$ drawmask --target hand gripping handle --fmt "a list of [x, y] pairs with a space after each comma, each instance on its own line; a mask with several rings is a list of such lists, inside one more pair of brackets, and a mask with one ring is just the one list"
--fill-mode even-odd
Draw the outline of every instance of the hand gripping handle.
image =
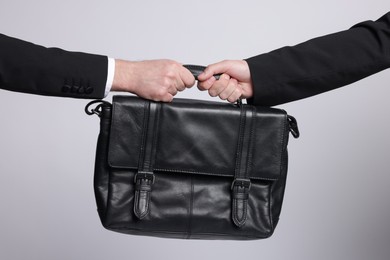
[[[198, 80], [198, 76], [207, 68], [205, 66], [197, 65], [182, 65], [186, 68], [192, 73], [196, 80]], [[221, 75], [222, 74], [215, 74], [214, 77], [218, 80]]]

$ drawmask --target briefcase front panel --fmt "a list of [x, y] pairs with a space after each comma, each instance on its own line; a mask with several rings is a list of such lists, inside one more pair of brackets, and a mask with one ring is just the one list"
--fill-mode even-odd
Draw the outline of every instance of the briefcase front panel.
[[[236, 105], [219, 102], [181, 99], [175, 99], [171, 104], [161, 104], [158, 120], [154, 169], [172, 172], [183, 172], [225, 176], [234, 176], [237, 148], [239, 140], [240, 114], [241, 110]], [[114, 101], [109, 153], [109, 165], [114, 168], [121, 168], [138, 169], [139, 155], [142, 141], [141, 137], [146, 128], [145, 124], [149, 103], [141, 99], [117, 96]], [[256, 112], [255, 128], [256, 133], [254, 134], [250, 173], [250, 178], [259, 179], [278, 179], [281, 173], [281, 164], [286, 133], [288, 133], [287, 116], [283, 110], [261, 107], [257, 107]]]
[[[101, 130], [99, 136], [95, 168], [95, 195], [102, 224], [108, 229], [122, 233], [163, 237], [205, 239], [256, 239], [269, 237], [273, 233], [279, 218], [284, 192], [287, 169], [287, 146], [289, 130], [287, 116], [283, 110], [250, 106], [245, 114], [242, 107], [226, 103], [181, 99], [176, 99], [171, 103], [156, 103], [129, 96], [114, 96], [113, 106], [103, 106], [101, 113]], [[250, 117], [250, 128], [244, 128]], [[237, 171], [244, 171], [245, 175], [237, 175]]]

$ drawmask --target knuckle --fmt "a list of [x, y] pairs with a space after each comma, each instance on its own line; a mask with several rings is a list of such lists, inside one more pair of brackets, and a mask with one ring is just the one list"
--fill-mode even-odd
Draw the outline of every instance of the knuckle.
[[208, 89], [209, 88], [206, 88], [205, 84], [201, 83], [197, 83], [199, 84], [197, 86], [199, 90], [204, 91]]
[[212, 97], [216, 97], [218, 95], [214, 92], [216, 91], [210, 90], [208, 91], [210, 96]]
[[163, 97], [168, 93], [166, 89], [164, 88], [158, 88], [155, 93], [155, 96], [159, 98], [162, 98]]
[[171, 86], [172, 82], [171, 78], [167, 75], [162, 79], [162, 86], [165, 88], [169, 88]]
[[223, 93], [219, 95], [220, 99], [225, 100], [228, 98], [226, 94]]
[[165, 76], [166, 80], [171, 81], [175, 79], [176, 78], [176, 74], [175, 74], [174, 70], [170, 69], [166, 71]]
[[198, 83], [197, 86], [198, 89], [201, 90], [205, 90], [204, 86], [202, 85], [204, 84]]
[[232, 103], [233, 103], [238, 99], [233, 96], [230, 96], [227, 100]]
[[180, 67], [179, 64], [177, 62], [170, 60], [169, 61], [169, 62], [167, 66], [168, 71], [171, 72], [171, 73], [176, 71], [180, 69], [181, 65]]

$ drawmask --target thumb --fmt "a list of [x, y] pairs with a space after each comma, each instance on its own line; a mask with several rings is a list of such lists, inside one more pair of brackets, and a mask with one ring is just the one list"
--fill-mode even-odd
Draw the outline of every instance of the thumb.
[[210, 78], [214, 75], [216, 74], [220, 74], [225, 73], [228, 69], [228, 61], [222, 61], [220, 62], [208, 65], [206, 69], [198, 76], [199, 81], [204, 81]]

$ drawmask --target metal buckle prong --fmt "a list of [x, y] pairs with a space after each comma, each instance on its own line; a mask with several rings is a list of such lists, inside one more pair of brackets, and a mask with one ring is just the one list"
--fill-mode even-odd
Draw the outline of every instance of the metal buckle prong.
[[136, 183], [138, 179], [150, 180], [152, 183], [153, 185], [155, 182], [155, 175], [151, 172], [146, 172], [140, 171], [136, 173], [134, 177], [134, 183]]
[[232, 191], [234, 188], [234, 186], [239, 186], [243, 187], [248, 188], [249, 191], [251, 187], [251, 183], [250, 179], [247, 179], [237, 178], [233, 180], [231, 187]]

